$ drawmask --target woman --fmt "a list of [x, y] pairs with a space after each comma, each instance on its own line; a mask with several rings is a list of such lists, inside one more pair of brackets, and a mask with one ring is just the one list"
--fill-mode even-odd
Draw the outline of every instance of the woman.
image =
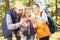
[[34, 28], [36, 28], [36, 34], [37, 40], [38, 40], [39, 37], [39, 40], [49, 40], [49, 35], [50, 37], [51, 33], [47, 24], [46, 25], [46, 21], [48, 23], [47, 15], [45, 13], [40, 11], [40, 8], [38, 4], [34, 4], [33, 7], [33, 11], [35, 16], [34, 23]]

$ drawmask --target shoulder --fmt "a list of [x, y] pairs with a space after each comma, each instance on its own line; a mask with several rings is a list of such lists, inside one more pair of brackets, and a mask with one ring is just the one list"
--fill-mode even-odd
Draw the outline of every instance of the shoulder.
[[12, 9], [9, 9], [6, 13], [14, 11], [14, 8], [10, 8]]

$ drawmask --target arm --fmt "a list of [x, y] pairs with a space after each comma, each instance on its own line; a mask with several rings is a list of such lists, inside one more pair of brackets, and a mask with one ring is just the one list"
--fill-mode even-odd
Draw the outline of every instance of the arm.
[[20, 27], [20, 23], [16, 23], [14, 24], [12, 23], [12, 19], [10, 15], [8, 14], [6, 14], [6, 23], [9, 30], [13, 30], [19, 28]]
[[42, 13], [42, 17], [39, 16], [37, 17], [40, 21], [41, 22], [45, 23], [47, 21], [47, 17], [46, 13]]
[[43, 22], [47, 22], [47, 17], [46, 13], [43, 13], [42, 16]]

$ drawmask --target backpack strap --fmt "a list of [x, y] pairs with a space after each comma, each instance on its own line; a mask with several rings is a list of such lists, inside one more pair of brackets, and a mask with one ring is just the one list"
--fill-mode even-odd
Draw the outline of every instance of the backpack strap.
[[42, 17], [42, 13], [44, 12], [40, 12], [40, 17]]
[[47, 15], [47, 22], [46, 22], [49, 26], [49, 20]]

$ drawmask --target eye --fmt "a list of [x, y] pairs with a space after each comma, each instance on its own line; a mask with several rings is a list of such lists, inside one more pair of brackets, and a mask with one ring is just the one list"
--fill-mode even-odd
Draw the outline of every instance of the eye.
[[18, 9], [18, 11], [23, 11], [23, 9]]

